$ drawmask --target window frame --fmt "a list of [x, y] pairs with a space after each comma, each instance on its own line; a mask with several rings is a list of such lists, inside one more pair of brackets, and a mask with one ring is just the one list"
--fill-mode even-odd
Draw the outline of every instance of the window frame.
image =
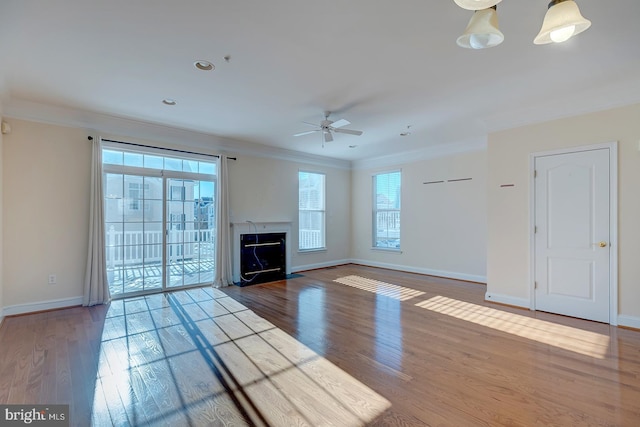
[[[299, 169], [298, 172], [298, 252], [309, 252], [326, 251], [326, 173], [316, 171]], [[301, 179], [301, 174], [317, 175], [322, 177], [322, 184], [321, 201], [322, 209], [316, 209], [302, 208], [300, 207]], [[301, 225], [302, 225], [301, 216], [303, 212], [306, 213], [310, 212], [321, 213], [322, 216], [320, 233], [321, 245], [313, 247], [301, 247], [302, 240], [301, 235], [302, 230]]]
[[[377, 250], [396, 252], [401, 252], [402, 248], [402, 241], [401, 237], [402, 229], [401, 225], [402, 207], [402, 169], [396, 169], [372, 174], [372, 222], [371, 229], [372, 233], [371, 238], [372, 249]], [[382, 176], [390, 175], [392, 174], [399, 174], [399, 184], [400, 188], [398, 193], [397, 208], [378, 208], [378, 195], [377, 191], [378, 185], [378, 178]], [[378, 246], [378, 214], [381, 212], [397, 212], [397, 216], [396, 220], [398, 224], [397, 231], [398, 235], [397, 239], [399, 244], [395, 247], [383, 246]]]
[[[141, 290], [133, 289], [123, 278], [121, 283], [108, 283], [114, 298], [120, 298], [138, 295], [143, 295], [201, 286], [212, 282], [216, 271], [205, 264], [214, 262], [213, 256], [197, 256], [195, 251], [186, 252], [184, 245], [200, 243], [200, 239], [192, 241], [169, 242], [167, 236], [170, 231], [189, 233], [187, 215], [184, 211], [179, 217], [170, 217], [166, 207], [171, 202], [191, 203], [197, 200], [184, 200], [188, 197], [184, 186], [176, 186], [175, 195], [180, 196], [180, 200], [170, 200], [171, 190], [169, 183], [173, 180], [210, 182], [217, 196], [219, 165], [218, 158], [212, 161], [211, 156], [188, 153], [178, 155], [166, 154], [164, 149], [150, 147], [144, 149], [124, 147], [120, 143], [103, 141], [102, 148], [103, 161], [102, 166], [103, 181], [106, 185], [107, 177], [111, 174], [141, 178], [140, 182], [132, 186], [125, 186], [126, 182], [123, 177], [122, 189], [110, 196], [104, 188], [103, 203], [105, 207], [107, 199], [119, 199], [119, 210], [136, 212], [138, 216], [151, 210], [151, 203], [160, 202], [155, 208], [162, 213], [160, 220], [145, 218], [141, 221], [131, 221], [126, 218], [108, 221], [105, 213], [105, 229], [108, 224], [115, 224], [125, 231], [128, 224], [141, 224], [141, 231], [144, 236], [146, 225], [160, 224], [161, 241], [148, 241], [144, 237], [134, 245], [123, 240], [112, 246], [107, 240], [105, 250], [113, 249], [114, 264], [117, 270], [125, 271], [131, 268], [124, 259], [130, 251], [137, 250], [136, 254], [141, 254], [142, 261], [137, 263], [147, 269], [146, 258], [158, 258], [158, 256], [149, 256], [149, 248], [160, 247], [158, 260], [152, 260], [148, 265], [156, 263], [163, 272], [158, 283], [152, 281], [142, 284]], [[197, 280], [190, 280], [185, 273], [179, 276], [168, 272], [171, 262], [171, 251], [176, 251], [174, 255], [178, 257], [189, 255], [198, 268]], [[183, 170], [160, 169], [156, 161], [152, 167], [125, 164], [127, 155], [147, 156], [161, 158], [163, 163], [167, 159], [181, 162]], [[161, 193], [156, 196], [147, 195], [151, 187], [145, 183], [146, 178], [160, 178]], [[105, 151], [112, 152], [116, 156], [122, 155], [122, 162], [105, 162], [104, 157]], [[198, 173], [184, 170], [192, 165], [197, 161]], [[172, 231], [168, 227], [172, 224], [176, 226]], [[214, 173], [199, 172], [203, 169]], [[206, 245], [214, 242], [202, 241]], [[174, 282], [174, 278], [178, 278], [179, 282]], [[185, 261], [178, 259], [178, 264]]]

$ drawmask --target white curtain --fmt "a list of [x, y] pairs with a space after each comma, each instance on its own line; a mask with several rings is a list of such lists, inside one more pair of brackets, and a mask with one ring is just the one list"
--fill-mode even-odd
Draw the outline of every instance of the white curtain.
[[220, 156], [219, 162], [218, 181], [218, 190], [216, 204], [216, 245], [215, 276], [213, 286], [217, 288], [224, 287], [233, 284], [231, 261], [231, 235], [229, 215], [228, 173], [228, 160], [226, 156]]
[[102, 168], [102, 146], [100, 138], [94, 138], [92, 144], [93, 155], [92, 160], [89, 232], [88, 252], [84, 286], [83, 306], [91, 306], [109, 302], [110, 296], [106, 268], [103, 197]]

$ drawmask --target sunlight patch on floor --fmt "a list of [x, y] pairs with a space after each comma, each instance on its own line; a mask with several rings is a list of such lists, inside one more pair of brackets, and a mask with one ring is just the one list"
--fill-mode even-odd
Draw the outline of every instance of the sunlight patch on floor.
[[436, 296], [415, 305], [426, 309], [497, 330], [535, 341], [595, 358], [604, 359], [608, 351], [610, 343], [609, 336], [524, 316], [441, 296]]
[[196, 291], [175, 292], [166, 296], [148, 296], [113, 305], [114, 313], [108, 317], [101, 345], [92, 419], [98, 424], [111, 422], [154, 425], [167, 422], [172, 425], [221, 423], [225, 425], [246, 425], [243, 418], [251, 425], [290, 426], [340, 425], [346, 427], [364, 426], [375, 419], [391, 406], [390, 402], [286, 333], [218, 290], [204, 289]]
[[425, 294], [424, 292], [409, 288], [363, 277], [355, 275], [350, 275], [333, 280], [335, 282], [360, 289], [403, 301]]

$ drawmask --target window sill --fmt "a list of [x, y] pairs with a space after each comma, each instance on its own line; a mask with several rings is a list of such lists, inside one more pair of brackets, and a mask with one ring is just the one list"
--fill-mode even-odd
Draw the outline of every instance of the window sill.
[[403, 251], [399, 248], [395, 248], [375, 247], [371, 247], [371, 250], [375, 251], [388, 252], [401, 254], [402, 252]]
[[299, 249], [298, 252], [300, 254], [307, 253], [326, 252], [328, 248], [324, 247], [322, 248], [304, 249]]

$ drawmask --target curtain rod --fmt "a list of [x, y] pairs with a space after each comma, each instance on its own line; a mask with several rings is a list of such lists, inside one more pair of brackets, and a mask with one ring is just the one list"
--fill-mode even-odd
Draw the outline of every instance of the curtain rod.
[[[156, 149], [174, 152], [186, 154], [191, 154], [211, 157], [220, 158], [220, 156], [218, 155], [199, 153], [190, 151], [174, 149], [161, 147], [151, 146], [146, 145], [127, 142], [105, 139], [103, 141], [121, 144], [139, 147]], [[228, 159], [233, 160], [237, 160], [237, 157], [227, 157]], [[88, 140], [91, 141], [93, 140], [93, 136], [88, 136]]]

